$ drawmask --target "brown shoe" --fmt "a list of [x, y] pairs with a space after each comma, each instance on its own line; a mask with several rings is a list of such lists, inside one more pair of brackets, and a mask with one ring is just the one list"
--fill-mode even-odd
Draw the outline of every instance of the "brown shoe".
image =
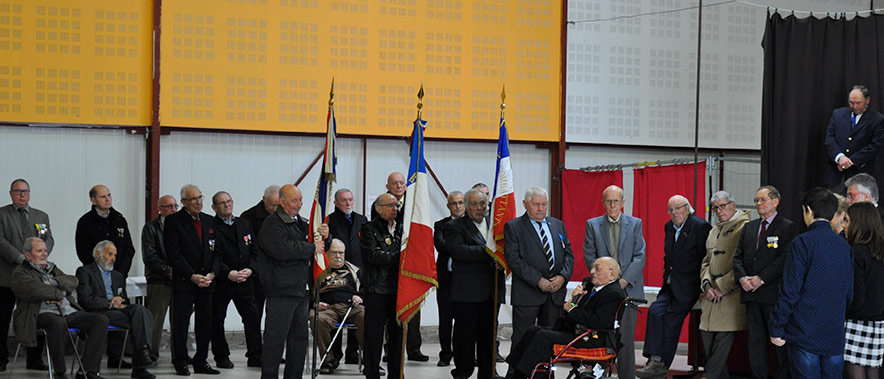
[[665, 377], [668, 372], [668, 368], [663, 362], [649, 361], [646, 366], [636, 371], [636, 376], [639, 378], [644, 379], [661, 378]]

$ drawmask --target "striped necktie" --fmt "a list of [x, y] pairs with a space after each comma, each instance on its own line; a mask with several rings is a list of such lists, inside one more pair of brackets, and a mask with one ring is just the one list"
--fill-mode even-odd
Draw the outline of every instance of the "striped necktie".
[[545, 231], [541, 222], [537, 222], [540, 232], [541, 243], [546, 256], [549, 263], [549, 270], [553, 269], [555, 264], [553, 252], [551, 246], [550, 240]]

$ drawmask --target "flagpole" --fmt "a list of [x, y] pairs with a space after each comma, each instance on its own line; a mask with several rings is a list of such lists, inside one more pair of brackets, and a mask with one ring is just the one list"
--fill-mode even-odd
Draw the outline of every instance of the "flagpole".
[[[312, 332], [313, 332], [313, 353], [311, 378], [314, 379], [318, 376], [319, 370], [317, 367], [318, 345], [318, 319], [320, 298], [319, 291], [319, 282], [315, 280], [313, 281], [314, 293], [314, 312]], [[328, 104], [329, 112], [333, 109], [334, 101], [334, 77], [331, 83], [330, 92], [330, 96]], [[318, 240], [323, 241], [320, 233], [314, 231], [314, 241]], [[319, 175], [323, 175], [322, 171]]]
[[[500, 272], [497, 261], [494, 261], [494, 281], [492, 303], [493, 324], [492, 331], [491, 351], [492, 355], [491, 363], [493, 376], [498, 376], [496, 364], [498, 355], [497, 340], [499, 310], [498, 299], [500, 289], [499, 288], [499, 276]], [[506, 96], [505, 91], [505, 84], [503, 85], [501, 94], [500, 119], [503, 120], [505, 115], [505, 100]], [[491, 233], [491, 238], [493, 238], [493, 233]], [[494, 203], [492, 199], [492, 208]], [[494, 211], [492, 210], [492, 215]]]

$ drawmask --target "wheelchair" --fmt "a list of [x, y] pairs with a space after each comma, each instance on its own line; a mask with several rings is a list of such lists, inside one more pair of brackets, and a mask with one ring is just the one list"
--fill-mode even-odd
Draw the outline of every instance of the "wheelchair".
[[[613, 330], [601, 329], [588, 329], [578, 325], [579, 334], [566, 345], [557, 344], [553, 346], [552, 356], [549, 361], [541, 362], [536, 365], [529, 378], [536, 379], [555, 379], [556, 363], [568, 363], [572, 366], [566, 379], [595, 379], [609, 377], [615, 366], [620, 337], [620, 321], [623, 309], [630, 308], [638, 310], [638, 303], [646, 304], [647, 300], [628, 297], [621, 301], [617, 311]], [[581, 348], [573, 346], [580, 342], [600, 338], [605, 338], [605, 346], [594, 348]]]

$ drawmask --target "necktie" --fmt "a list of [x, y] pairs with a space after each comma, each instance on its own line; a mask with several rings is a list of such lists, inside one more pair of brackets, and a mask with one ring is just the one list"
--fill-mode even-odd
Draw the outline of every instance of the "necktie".
[[22, 231], [23, 236], [28, 237], [32, 236], [32, 228], [28, 227], [30, 226], [28, 214], [25, 208], [19, 208], [20, 215], [20, 219]]
[[855, 114], [851, 114], [851, 133], [857, 122], [856, 116]]
[[597, 292], [596, 288], [595, 289], [594, 287], [590, 293], [590, 298], [594, 296]]
[[555, 264], [554, 261], [554, 257], [550, 242], [550, 241], [544, 230], [542, 223], [538, 222], [537, 223], [539, 227], [542, 246], [545, 253], [547, 257], [549, 264], [549, 270], [553, 269]]
[[756, 248], [760, 247], [761, 243], [761, 241], [766, 231], [768, 223], [767, 220], [763, 220], [761, 224], [761, 227], [758, 235]]

